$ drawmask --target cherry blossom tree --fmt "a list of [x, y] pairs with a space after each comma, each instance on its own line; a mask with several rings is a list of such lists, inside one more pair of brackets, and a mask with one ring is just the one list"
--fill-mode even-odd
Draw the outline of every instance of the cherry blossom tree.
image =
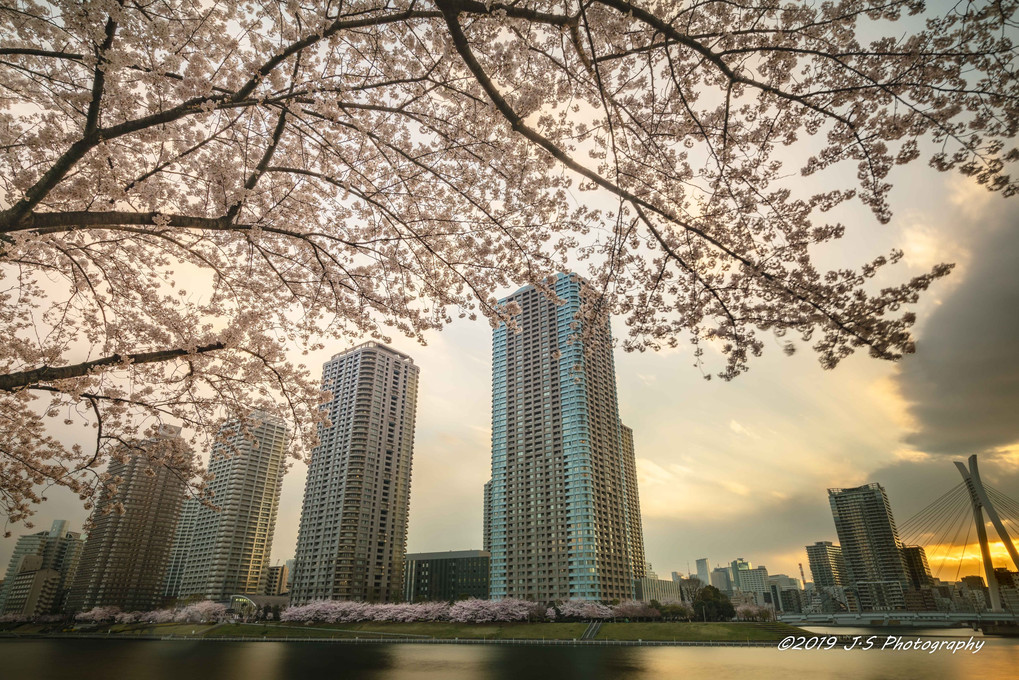
[[[839, 238], [846, 228], [823, 214], [856, 199], [887, 223], [892, 170], [926, 156], [937, 170], [959, 170], [994, 191], [1015, 194], [1017, 94], [1014, 59], [1015, 0], [960, 1], [938, 17], [917, 0], [834, 0], [822, 3], [644, 0], [401, 0], [202, 2], [194, 0], [11, 0], [0, 7], [0, 394], [0, 500], [11, 521], [25, 520], [49, 483], [68, 487], [89, 502], [104, 481], [98, 471], [115, 446], [148, 438], [166, 421], [206, 445], [222, 423], [258, 408], [287, 418], [298, 457], [313, 444], [321, 396], [308, 370], [291, 359], [330, 341], [401, 334], [419, 339], [459, 315], [513, 322], [495, 300], [511, 284], [542, 284], [558, 270], [580, 271], [592, 285], [583, 314], [612, 312], [626, 320], [626, 349], [654, 349], [689, 339], [701, 364], [708, 343], [725, 358], [705, 373], [732, 379], [762, 352], [767, 333], [812, 344], [823, 366], [831, 367], [860, 347], [885, 360], [913, 351], [911, 303], [951, 266], [878, 288], [869, 279], [902, 257], [899, 251], [827, 272], [815, 266], [812, 248]], [[62, 420], [88, 428], [88, 444], [69, 445], [53, 433]], [[176, 472], [200, 485], [199, 463], [191, 460]]]
[[610, 618], [614, 615], [612, 607], [595, 602], [584, 600], [567, 600], [557, 605], [557, 609], [563, 618], [570, 618], [586, 620], [594, 620]]
[[227, 606], [223, 604], [214, 602], [209, 600], [199, 601], [185, 607], [174, 614], [173, 620], [177, 622], [218, 622], [224, 620], [227, 615]]
[[655, 618], [661, 618], [661, 613], [647, 603], [639, 601], [624, 601], [612, 607], [612, 612], [611, 616], [617, 618], [636, 618], [640, 619]]
[[158, 623], [169, 623], [173, 621], [175, 612], [171, 609], [160, 609], [146, 612], [140, 614], [137, 619], [139, 622]]
[[97, 606], [85, 612], [81, 612], [75, 615], [75, 620], [85, 622], [101, 622], [114, 621], [121, 612], [118, 606]]
[[510, 598], [498, 600], [484, 600], [471, 598], [459, 601], [450, 606], [448, 614], [449, 621], [467, 623], [508, 622], [520, 622], [545, 619], [545, 606], [535, 602]]

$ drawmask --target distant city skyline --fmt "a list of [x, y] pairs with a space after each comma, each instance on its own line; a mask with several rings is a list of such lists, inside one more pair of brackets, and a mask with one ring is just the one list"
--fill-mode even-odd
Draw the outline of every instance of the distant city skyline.
[[[899, 182], [891, 193], [896, 216], [888, 227], [874, 226], [872, 217], [847, 205], [830, 219], [861, 224], [822, 256], [825, 265], [854, 264], [900, 246], [904, 251], [902, 272], [918, 274], [940, 260], [959, 263], [952, 275], [934, 285], [918, 307], [917, 353], [894, 365], [857, 353], [832, 372], [822, 371], [809, 349], [787, 358], [778, 343], [766, 343], [764, 356], [752, 362], [750, 372], [730, 383], [702, 380], [689, 346], [640, 355], [614, 350], [621, 420], [634, 430], [647, 559], [668, 574], [707, 554], [712, 566], [740, 554], [789, 575], [806, 559], [804, 546], [819, 540], [837, 541], [825, 489], [879, 482], [886, 488], [894, 515], [902, 522], [959, 482], [951, 462], [979, 452], [986, 483], [1019, 498], [1019, 425], [1013, 415], [1019, 404], [1019, 357], [1013, 349], [1018, 321], [1012, 313], [1019, 286], [1014, 260], [1019, 248], [1019, 209], [966, 180], [918, 168]], [[490, 469], [490, 327], [458, 319], [421, 346], [396, 334], [391, 346], [412, 355], [424, 374], [420, 390], [408, 540], [408, 551], [476, 549], [482, 547], [482, 488]], [[51, 487], [32, 520], [35, 526], [7, 525], [12, 536], [0, 540], [0, 564], [7, 564], [17, 538], [64, 518], [77, 531], [88, 514], [74, 494]], [[284, 482], [271, 563], [293, 557], [307, 464], [295, 461]], [[333, 345], [296, 359], [316, 371], [331, 355], [347, 348]], [[975, 542], [968, 548], [961, 573], [980, 574]], [[938, 559], [930, 567], [955, 577], [958, 562]], [[705, 345], [707, 370], [713, 369], [711, 345]], [[768, 522], [749, 522], [750, 516], [767, 516]], [[1004, 557], [991, 538], [995, 559]], [[616, 335], [624, 329], [613, 319]]]

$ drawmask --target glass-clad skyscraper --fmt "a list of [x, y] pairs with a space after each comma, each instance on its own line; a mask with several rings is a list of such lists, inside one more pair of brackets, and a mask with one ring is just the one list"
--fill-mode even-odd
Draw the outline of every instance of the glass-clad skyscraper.
[[565, 303], [557, 305], [532, 286], [523, 288], [501, 302], [519, 304], [515, 330], [501, 324], [493, 333], [492, 476], [486, 493], [487, 543], [491, 552], [491, 598], [512, 597], [543, 601], [577, 598], [593, 600], [632, 599], [634, 578], [643, 577], [645, 565], [636, 481], [632, 432], [620, 423], [608, 319], [601, 319], [599, 333], [582, 333], [578, 317], [585, 283], [574, 275], [559, 274], [554, 283], [555, 295]]

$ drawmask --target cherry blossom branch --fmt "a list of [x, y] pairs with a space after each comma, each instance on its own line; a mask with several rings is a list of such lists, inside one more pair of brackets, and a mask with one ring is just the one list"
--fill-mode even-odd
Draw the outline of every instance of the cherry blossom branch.
[[182, 357], [203, 354], [225, 349], [227, 345], [222, 342], [215, 342], [189, 349], [183, 348], [128, 354], [115, 354], [107, 357], [72, 365], [52, 367], [48, 366], [0, 375], [0, 391], [13, 392], [39, 382], [49, 382], [86, 376], [103, 367], [131, 364], [135, 365], [166, 361]]
[[[634, 205], [646, 209], [691, 233], [695, 234], [747, 268], [750, 272], [777, 286], [784, 292], [814, 308], [838, 328], [861, 343], [889, 358], [893, 356], [885, 350], [878, 350], [872, 339], [851, 328], [830, 310], [803, 292], [795, 290], [776, 277], [709, 234], [682, 220], [670, 212], [639, 197], [580, 164], [559, 148], [550, 140], [528, 126], [502, 96], [490, 78], [475, 58], [455, 13], [447, 9], [444, 0], [438, 0], [437, 5], [444, 10], [444, 16], [455, 46], [465, 63], [497, 108], [509, 122], [512, 130], [538, 145], [567, 167]], [[655, 237], [662, 246], [667, 246], [660, 232], [653, 230]]]

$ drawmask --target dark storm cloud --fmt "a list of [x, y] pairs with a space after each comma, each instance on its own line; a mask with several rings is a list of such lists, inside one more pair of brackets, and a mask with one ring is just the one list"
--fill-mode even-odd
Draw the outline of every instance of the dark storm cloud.
[[917, 353], [902, 361], [899, 381], [902, 392], [919, 427], [906, 441], [924, 452], [957, 455], [983, 452], [1019, 441], [1019, 227], [1019, 201], [994, 201], [995, 210], [988, 210], [987, 236], [975, 246], [965, 279], [930, 317], [917, 343]]
[[712, 567], [742, 557], [758, 565], [767, 566], [772, 573], [784, 572], [794, 576], [795, 563], [786, 556], [797, 551], [804, 553], [795, 560], [806, 562], [804, 546], [819, 540], [834, 540], [835, 532], [826, 490], [822, 488], [813, 493], [782, 500], [774, 499], [764, 502], [741, 518], [734, 518], [730, 515], [714, 516], [708, 507], [702, 515], [685, 519], [655, 517], [644, 519], [644, 538], [650, 557], [658, 570], [659, 578], [669, 578], [669, 571], [675, 569], [686, 571], [686, 563], [707, 556]]
[[[668, 578], [672, 569], [686, 571], [696, 558], [707, 556], [712, 566], [743, 557], [758, 565], [766, 565], [771, 573], [783, 572], [798, 577], [797, 563], [802, 563], [810, 578], [805, 546], [818, 541], [829, 540], [839, 543], [828, 499], [827, 488], [820, 487], [784, 500], [769, 498], [741, 519], [727, 515], [714, 517], [708, 508], [703, 515], [684, 519], [656, 517], [644, 519], [644, 536], [649, 558], [657, 569], [659, 578]], [[877, 481], [885, 488], [897, 526], [901, 526], [963, 480], [949, 458], [937, 456], [921, 460], [902, 460], [869, 472], [864, 479], [846, 480], [842, 487]], [[1014, 499], [1019, 499], [1019, 467], [1002, 461], [982, 460], [980, 465], [983, 482]]]
[[[937, 499], [963, 481], [951, 458], [933, 456], [925, 460], [917, 461], [901, 461], [873, 471], [868, 477], [868, 481], [878, 482], [886, 489], [896, 522], [901, 526], [905, 521], [933, 503]], [[1019, 467], [1007, 462], [979, 458], [980, 479], [987, 485], [1015, 499], [1019, 498]], [[960, 455], [955, 460], [966, 461]]]

